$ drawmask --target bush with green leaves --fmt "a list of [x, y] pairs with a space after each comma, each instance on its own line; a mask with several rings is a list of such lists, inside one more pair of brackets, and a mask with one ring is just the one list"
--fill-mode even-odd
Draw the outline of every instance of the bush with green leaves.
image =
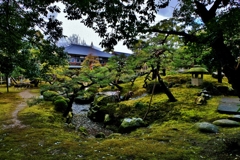
[[55, 97], [54, 96], [53, 101], [60, 100], [64, 100], [68, 103], [70, 100], [67, 98], [63, 96], [58, 95], [58, 96]]
[[53, 101], [55, 97], [56, 98], [59, 94], [58, 93], [54, 91], [48, 91], [50, 90], [43, 92], [43, 94], [44, 100], [49, 101]]
[[59, 100], [54, 101], [54, 109], [58, 112], [62, 112], [62, 113], [67, 109], [68, 105], [66, 101], [67, 100], [61, 99], [57, 99]]

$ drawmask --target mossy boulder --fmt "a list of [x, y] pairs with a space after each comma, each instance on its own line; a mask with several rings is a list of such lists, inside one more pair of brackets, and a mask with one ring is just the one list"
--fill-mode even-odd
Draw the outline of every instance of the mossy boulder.
[[140, 118], [124, 118], [124, 119], [121, 124], [119, 128], [119, 132], [123, 133], [127, 133], [132, 131], [140, 127], [146, 126], [145, 125], [144, 121]]
[[54, 91], [48, 91], [50, 90], [43, 92], [43, 96], [45, 101], [53, 101], [55, 97], [56, 98], [59, 94], [58, 93]]
[[94, 121], [99, 122], [103, 122], [105, 118], [105, 114], [109, 114], [107, 113], [113, 114], [115, 110], [115, 108], [114, 104], [117, 102], [116, 95], [110, 95], [112, 96], [104, 95], [97, 95], [99, 96], [95, 96], [94, 100], [91, 104], [88, 113], [88, 117]]

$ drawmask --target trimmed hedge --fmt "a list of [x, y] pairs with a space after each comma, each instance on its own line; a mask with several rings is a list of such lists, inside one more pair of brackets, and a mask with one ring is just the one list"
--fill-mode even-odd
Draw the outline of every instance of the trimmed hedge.
[[62, 112], [63, 113], [67, 108], [68, 104], [67, 104], [66, 100], [62, 99], [57, 99], [59, 100], [54, 101], [54, 109], [58, 112]]

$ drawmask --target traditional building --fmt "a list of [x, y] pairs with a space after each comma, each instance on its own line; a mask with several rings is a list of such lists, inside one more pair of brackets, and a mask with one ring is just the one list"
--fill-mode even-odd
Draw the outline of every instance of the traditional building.
[[69, 56], [69, 68], [73, 69], [74, 68], [81, 68], [81, 64], [84, 60], [87, 55], [91, 54], [98, 57], [99, 58], [99, 62], [103, 65], [105, 65], [108, 60], [112, 55], [109, 53], [101, 51], [95, 47], [94, 47], [92, 43], [91, 46], [88, 46], [76, 44], [72, 44], [66, 47], [65, 48], [65, 52], [67, 52]]

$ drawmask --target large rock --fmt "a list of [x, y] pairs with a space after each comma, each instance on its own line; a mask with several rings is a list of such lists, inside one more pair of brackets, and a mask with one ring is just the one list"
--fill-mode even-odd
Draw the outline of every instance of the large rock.
[[140, 118], [124, 118], [124, 119], [121, 124], [119, 128], [119, 131], [123, 133], [124, 132], [130, 132], [136, 129], [137, 128], [141, 127], [145, 125], [144, 121]]
[[219, 119], [221, 120], [217, 120], [213, 122], [214, 125], [228, 127], [236, 127], [240, 126], [240, 123], [236, 121], [228, 119]]
[[199, 131], [209, 133], [218, 133], [219, 131], [218, 127], [215, 125], [208, 122], [198, 122], [200, 123], [196, 123], [195, 126]]
[[111, 111], [111, 106], [114, 106], [109, 104], [111, 104], [116, 103], [118, 100], [116, 96], [116, 95], [99, 95], [95, 97], [93, 102], [91, 104], [88, 113], [88, 117], [92, 120], [96, 122], [104, 122], [105, 116], [106, 113], [110, 111]]
[[222, 98], [218, 107], [218, 112], [222, 113], [231, 114], [239, 114], [240, 112], [239, 113], [240, 109], [240, 105], [239, 107], [240, 102], [238, 97], [226, 97]]

